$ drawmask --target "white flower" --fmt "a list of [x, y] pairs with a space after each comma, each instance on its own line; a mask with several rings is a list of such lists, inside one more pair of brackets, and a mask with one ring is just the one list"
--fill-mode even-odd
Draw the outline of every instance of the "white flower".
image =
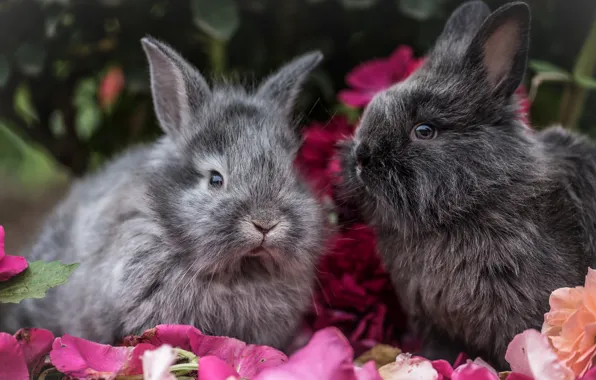
[[385, 365], [379, 369], [379, 374], [383, 380], [437, 380], [439, 376], [438, 372], [433, 367], [431, 362], [423, 358], [418, 357], [412, 358], [410, 354], [400, 354], [397, 357], [395, 362]]
[[143, 363], [143, 376], [144, 380], [176, 380], [176, 377], [170, 373], [169, 368], [176, 360], [176, 354], [172, 346], [165, 344], [154, 350], [145, 351], [141, 358]]

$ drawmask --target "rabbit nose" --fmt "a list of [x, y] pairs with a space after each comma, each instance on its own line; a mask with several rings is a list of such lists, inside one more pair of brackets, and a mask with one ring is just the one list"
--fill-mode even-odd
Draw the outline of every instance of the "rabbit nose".
[[256, 230], [260, 232], [264, 235], [265, 235], [270, 231], [276, 227], [279, 223], [278, 221], [269, 221], [253, 220], [252, 223]]

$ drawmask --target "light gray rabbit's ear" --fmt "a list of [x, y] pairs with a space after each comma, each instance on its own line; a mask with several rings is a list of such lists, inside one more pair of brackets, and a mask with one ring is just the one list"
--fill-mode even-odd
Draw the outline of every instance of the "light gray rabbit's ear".
[[178, 54], [175, 50], [166, 44], [149, 37], [144, 37], [141, 42], [149, 63], [151, 80], [151, 87], [155, 112], [161, 126], [166, 133], [174, 137], [180, 135], [183, 129], [190, 127], [192, 116], [196, 109], [204, 102], [211, 92], [207, 83], [199, 71]]
[[510, 97], [518, 87], [523, 79], [527, 64], [529, 44], [530, 24], [530, 10], [527, 4], [520, 2], [513, 2], [498, 8], [484, 23], [470, 45], [466, 55], [466, 65], [473, 70], [478, 70], [483, 73], [492, 93], [498, 96]]
[[317, 50], [309, 53], [299, 56], [283, 66], [278, 71], [267, 77], [259, 87], [256, 93], [258, 97], [272, 101], [278, 104], [287, 116], [291, 115], [297, 97], [308, 76], [312, 71], [323, 59], [323, 54]]
[[455, 9], [447, 21], [446, 24], [433, 49], [434, 55], [441, 54], [448, 54], [452, 56], [460, 51], [462, 55], [484, 22], [491, 13], [489, 7], [482, 1], [475, 0], [466, 2]]

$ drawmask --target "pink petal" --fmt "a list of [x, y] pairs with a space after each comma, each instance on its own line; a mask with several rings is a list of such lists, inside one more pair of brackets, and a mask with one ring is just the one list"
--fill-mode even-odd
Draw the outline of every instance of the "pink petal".
[[357, 380], [382, 380], [382, 379], [378, 371], [374, 362], [373, 361], [369, 361], [360, 368], [355, 368], [355, 374]]
[[525, 375], [517, 373], [510, 373], [506, 379], [509, 380], [536, 380], [531, 377], [529, 377]]
[[453, 368], [450, 364], [450, 363], [445, 360], [435, 360], [431, 362], [431, 363], [434, 369], [441, 375], [446, 378], [450, 379], [453, 372]]
[[154, 351], [157, 347], [151, 344], [147, 343], [139, 343], [133, 349], [128, 360], [122, 368], [120, 369], [119, 374], [124, 375], [134, 375], [143, 373], [143, 363], [141, 358], [146, 351]]
[[231, 377], [236, 378], [240, 375], [229, 365], [225, 362], [219, 358], [215, 356], [204, 356], [199, 359], [199, 378], [202, 380], [225, 380]]
[[291, 380], [295, 379], [340, 380], [357, 380], [352, 361], [353, 352], [347, 339], [342, 335], [338, 329], [331, 327], [320, 330], [314, 334], [310, 342], [304, 347], [291, 356], [288, 362], [278, 366], [263, 371], [253, 380], [271, 380], [284, 379]]
[[505, 358], [510, 365], [512, 371], [535, 379], [570, 380], [575, 378], [572, 372], [560, 363], [556, 355], [552, 350], [548, 342], [547, 337], [532, 329], [529, 329], [515, 336], [509, 345], [506, 353]]
[[287, 356], [281, 352], [273, 348], [265, 346], [247, 345], [243, 342], [234, 338], [204, 335], [197, 330], [189, 332], [190, 343], [193, 353], [200, 357], [207, 356], [215, 356], [222, 360], [235, 369], [243, 378], [249, 378], [254, 376], [266, 368], [275, 367], [287, 361]]
[[356, 66], [346, 77], [346, 83], [353, 88], [361, 90], [372, 90], [376, 92], [379, 92], [390, 87], [393, 83], [391, 82], [392, 64], [388, 59], [375, 59]]
[[23, 380], [29, 380], [29, 374], [25, 358], [20, 345], [16, 338], [9, 334], [0, 332], [0, 379]]
[[596, 380], [596, 367], [594, 367], [585, 374], [580, 380]]
[[173, 325], [163, 324], [147, 330], [140, 336], [129, 336], [124, 339], [125, 345], [130, 346], [134, 346], [140, 343], [148, 343], [156, 347], [166, 344], [183, 349], [187, 351], [191, 349], [188, 334], [191, 331], [201, 332], [196, 328], [189, 325]]
[[494, 373], [489, 369], [482, 365], [477, 364], [471, 361], [455, 369], [451, 377], [451, 380], [499, 380], [498, 375]]
[[129, 348], [125, 347], [114, 347], [107, 345], [99, 344], [65, 334], [64, 336], [55, 340], [52, 346], [50, 357], [52, 364], [61, 372], [74, 377], [89, 377], [103, 375], [107, 377], [117, 374], [127, 361], [129, 354]]
[[11, 278], [25, 270], [28, 266], [27, 262], [24, 257], [16, 256], [10, 256], [5, 254], [4, 247], [4, 243], [5, 233], [4, 228], [0, 225], [0, 281], [6, 281]]
[[54, 340], [54, 336], [50, 331], [36, 328], [32, 328], [28, 329], [20, 329], [15, 335], [16, 338], [21, 348], [25, 360], [31, 374], [36, 374], [39, 367], [44, 363], [46, 355], [50, 352]]
[[378, 91], [349, 90], [340, 90], [338, 94], [338, 99], [343, 103], [350, 106], [358, 108], [365, 107], [372, 100], [374, 96]]

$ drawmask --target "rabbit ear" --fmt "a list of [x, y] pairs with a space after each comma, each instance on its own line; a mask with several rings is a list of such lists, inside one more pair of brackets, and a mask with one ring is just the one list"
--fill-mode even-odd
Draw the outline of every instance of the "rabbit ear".
[[317, 50], [298, 57], [286, 64], [277, 71], [265, 79], [257, 91], [257, 96], [273, 101], [280, 105], [284, 113], [288, 116], [291, 114], [297, 96], [302, 86], [311, 72], [323, 59], [323, 54]]
[[527, 4], [520, 2], [515, 2], [500, 7], [486, 20], [470, 45], [466, 55], [466, 61], [474, 70], [480, 66], [493, 93], [507, 97], [511, 96], [520, 84], [523, 78], [526, 68], [528, 56], [530, 24], [530, 10]]
[[463, 49], [457, 50], [465, 50], [491, 12], [488, 6], [482, 1], [469, 1], [456, 8], [447, 21], [445, 26], [435, 45], [434, 52], [436, 53], [441, 52], [453, 55], [455, 49], [463, 45]]
[[149, 37], [144, 37], [141, 42], [149, 63], [151, 80], [151, 86], [155, 111], [157, 117], [163, 130], [172, 136], [180, 135], [181, 130], [189, 126], [193, 113], [210, 94], [209, 86], [198, 70], [189, 63], [174, 50], [166, 44]]

